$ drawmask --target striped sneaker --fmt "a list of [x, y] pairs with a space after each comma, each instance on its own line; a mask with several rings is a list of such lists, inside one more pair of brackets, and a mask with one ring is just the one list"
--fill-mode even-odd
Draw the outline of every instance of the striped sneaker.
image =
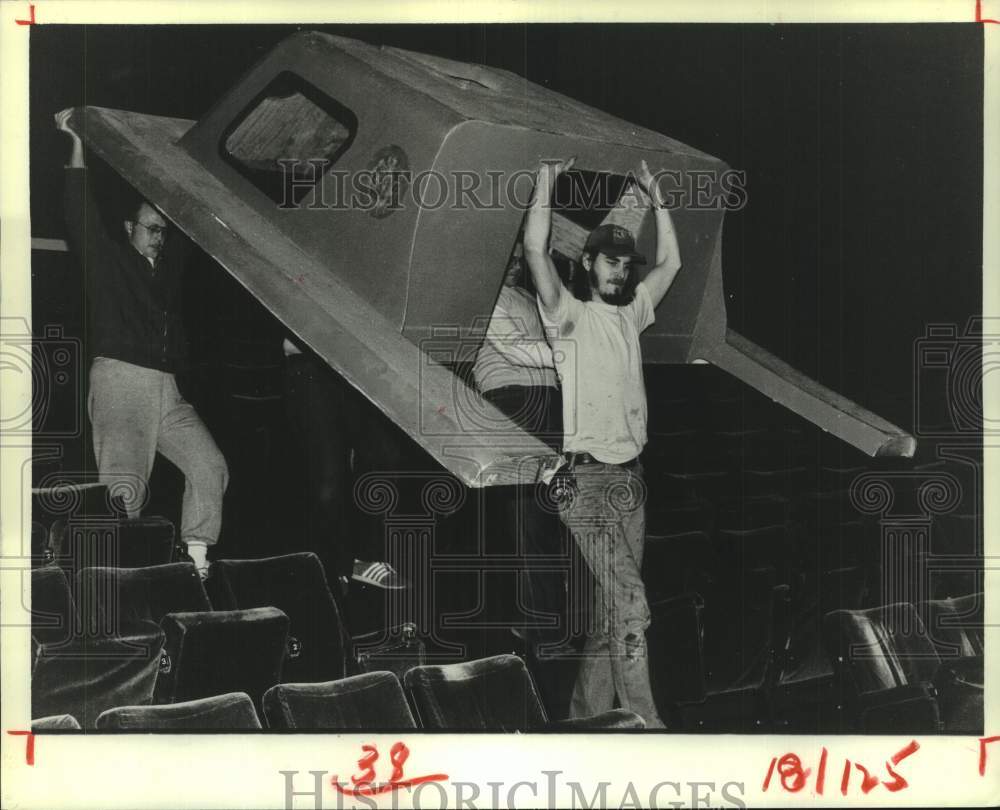
[[364, 584], [383, 589], [403, 589], [409, 586], [406, 580], [398, 574], [392, 566], [385, 562], [380, 561], [370, 562], [355, 559], [352, 580]]

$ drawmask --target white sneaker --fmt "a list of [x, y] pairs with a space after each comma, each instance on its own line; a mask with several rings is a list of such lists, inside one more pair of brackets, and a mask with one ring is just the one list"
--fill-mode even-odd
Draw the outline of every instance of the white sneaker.
[[396, 590], [408, 587], [406, 580], [398, 574], [392, 566], [385, 562], [379, 561], [371, 562], [359, 560], [355, 560], [352, 578], [355, 581], [378, 588]]
[[187, 543], [187, 551], [188, 555], [192, 560], [196, 568], [201, 579], [204, 580], [208, 577], [209, 569], [209, 562], [207, 558], [207, 544], [196, 541], [191, 541]]

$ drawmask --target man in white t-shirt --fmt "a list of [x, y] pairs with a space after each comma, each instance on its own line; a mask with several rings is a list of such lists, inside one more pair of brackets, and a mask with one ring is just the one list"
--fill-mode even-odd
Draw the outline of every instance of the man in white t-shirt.
[[524, 252], [536, 287], [543, 324], [556, 332], [556, 366], [563, 389], [564, 450], [568, 473], [575, 481], [574, 495], [563, 500], [559, 511], [595, 578], [592, 624], [572, 696], [570, 717], [590, 716], [613, 708], [616, 696], [621, 707], [642, 715], [648, 728], [664, 728], [651, 694], [645, 636], [650, 620], [641, 573], [645, 526], [645, 490], [639, 456], [646, 442], [646, 401], [639, 336], [655, 319], [654, 310], [671, 285], [682, 263], [671, 217], [645, 160], [636, 175], [655, 212], [657, 239], [655, 263], [640, 283], [636, 266], [646, 261], [636, 250], [633, 234], [620, 225], [601, 225], [590, 234], [580, 261], [587, 280], [577, 296], [563, 286], [547, 249], [551, 225], [551, 199], [557, 176], [572, 167], [573, 161], [541, 164], [525, 225]]

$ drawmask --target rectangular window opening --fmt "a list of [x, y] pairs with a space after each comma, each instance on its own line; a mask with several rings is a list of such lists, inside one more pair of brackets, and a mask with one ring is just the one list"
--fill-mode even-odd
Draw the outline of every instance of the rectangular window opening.
[[308, 195], [349, 147], [357, 131], [357, 118], [354, 113], [297, 75], [286, 71], [275, 77], [223, 134], [221, 147], [222, 157], [281, 207], [296, 207]]

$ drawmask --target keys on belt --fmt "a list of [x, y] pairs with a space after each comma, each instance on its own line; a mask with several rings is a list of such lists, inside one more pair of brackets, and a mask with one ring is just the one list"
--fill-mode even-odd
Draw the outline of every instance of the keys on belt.
[[[556, 472], [549, 485], [548, 494], [551, 503], [562, 509], [569, 508], [578, 493], [575, 471], [577, 467], [590, 464], [601, 465], [606, 464], [585, 451], [564, 453], [567, 463]], [[638, 458], [634, 458], [626, 462], [612, 466], [616, 466], [624, 470], [632, 470], [638, 464]]]

